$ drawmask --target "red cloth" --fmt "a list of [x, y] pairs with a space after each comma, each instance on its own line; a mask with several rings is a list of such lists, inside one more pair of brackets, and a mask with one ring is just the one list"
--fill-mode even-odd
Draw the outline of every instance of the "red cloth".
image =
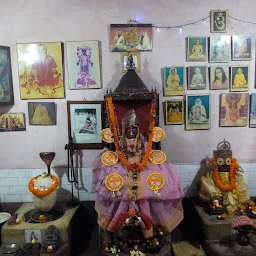
[[232, 228], [235, 229], [239, 228], [246, 225], [250, 225], [255, 227], [256, 229], [256, 222], [255, 222], [246, 216], [241, 216], [237, 218], [232, 222]]

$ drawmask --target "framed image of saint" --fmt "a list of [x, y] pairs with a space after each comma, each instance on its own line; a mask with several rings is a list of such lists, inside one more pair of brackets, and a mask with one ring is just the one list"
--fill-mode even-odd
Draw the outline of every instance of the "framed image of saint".
[[211, 22], [211, 30], [210, 28], [211, 33], [224, 33], [228, 32], [228, 10], [213, 10], [210, 12]]
[[249, 87], [249, 80], [248, 82], [249, 76], [249, 66], [232, 66], [231, 69], [231, 91], [248, 91]]
[[239, 36], [235, 35], [233, 36], [232, 37], [232, 60], [251, 60], [252, 58], [252, 36]]
[[216, 90], [229, 89], [229, 72], [230, 70], [228, 66], [221, 65], [217, 65], [215, 66], [211, 66], [210, 69], [210, 89], [212, 90]]
[[231, 51], [231, 37], [227, 35], [223, 35], [221, 36], [212, 36], [211, 35], [210, 40], [209, 61], [212, 62], [222, 63], [225, 62], [229, 62], [231, 58], [230, 59]]
[[178, 100], [169, 100], [165, 101], [165, 112], [166, 116], [165, 117], [165, 121], [166, 125], [179, 125], [184, 124], [184, 100], [180, 100], [176, 99]]
[[207, 51], [207, 37], [188, 37], [187, 40], [187, 61], [206, 61], [207, 59], [208, 54]]
[[206, 89], [207, 83], [207, 67], [205, 66], [189, 66], [188, 69], [188, 90], [202, 90]]

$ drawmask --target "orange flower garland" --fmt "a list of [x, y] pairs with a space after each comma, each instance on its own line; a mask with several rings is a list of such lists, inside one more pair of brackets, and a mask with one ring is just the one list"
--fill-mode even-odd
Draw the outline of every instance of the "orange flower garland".
[[39, 177], [41, 176], [39, 175], [35, 177], [30, 180], [28, 184], [28, 189], [29, 187], [30, 192], [39, 197], [44, 197], [48, 195], [58, 188], [59, 182], [58, 183], [58, 178], [56, 176], [52, 175], [50, 175], [52, 180], [53, 180], [53, 183], [51, 187], [46, 190], [43, 190], [35, 189], [34, 184], [35, 180]]
[[235, 170], [237, 167], [237, 162], [235, 158], [232, 158], [232, 160], [230, 166], [230, 173], [229, 171], [230, 179], [230, 184], [228, 185], [224, 185], [220, 179], [218, 169], [218, 167], [216, 163], [214, 158], [211, 158], [210, 161], [210, 163], [214, 166], [213, 175], [215, 183], [220, 190], [226, 192], [230, 191], [236, 188], [236, 183]]
[[116, 121], [115, 112], [112, 97], [110, 96], [106, 98], [107, 104], [109, 118], [111, 125], [111, 129], [113, 133], [115, 147], [116, 147], [117, 154], [120, 160], [127, 168], [128, 169], [134, 172], [137, 172], [143, 170], [147, 165], [152, 148], [153, 140], [153, 129], [155, 125], [156, 109], [156, 103], [152, 103], [150, 113], [150, 117], [149, 134], [149, 138], [146, 150], [143, 159], [140, 163], [136, 164], [134, 163], [130, 163], [125, 157], [120, 149], [118, 141], [118, 133]]

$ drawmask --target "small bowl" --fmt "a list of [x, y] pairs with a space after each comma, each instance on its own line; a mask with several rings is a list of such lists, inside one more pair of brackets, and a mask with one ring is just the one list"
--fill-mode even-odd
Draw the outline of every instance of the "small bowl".
[[11, 214], [6, 212], [0, 212], [0, 227], [2, 227], [7, 220], [8, 222], [8, 220], [11, 216]]
[[20, 245], [16, 244], [11, 244], [9, 245], [2, 245], [1, 248], [3, 254], [11, 254], [15, 253], [21, 248]]

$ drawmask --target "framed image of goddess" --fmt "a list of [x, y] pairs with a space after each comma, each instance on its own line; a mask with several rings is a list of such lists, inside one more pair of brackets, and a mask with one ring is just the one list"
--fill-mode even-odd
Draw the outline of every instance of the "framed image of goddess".
[[189, 66], [188, 69], [188, 90], [202, 90], [206, 89], [207, 81], [207, 67], [205, 66]]
[[211, 36], [210, 39], [210, 48], [209, 52], [210, 56], [209, 59], [210, 62], [217, 62], [221, 63], [225, 62], [229, 62], [231, 58], [230, 59], [231, 45], [231, 37], [227, 35], [222, 35], [224, 36]]
[[67, 58], [68, 71], [69, 89], [97, 89], [102, 87], [101, 82], [100, 58], [99, 55], [99, 41], [84, 41], [80, 42], [66, 42]]
[[256, 128], [256, 93], [252, 93], [251, 95], [250, 108], [250, 116], [249, 127], [254, 128]]
[[213, 90], [229, 89], [229, 70], [230, 70], [228, 66], [219, 65], [217, 66], [211, 66], [210, 69], [210, 89]]
[[231, 69], [231, 91], [248, 91], [249, 87], [248, 78], [249, 80], [249, 66], [232, 66]]
[[207, 59], [207, 37], [188, 37], [187, 40], [187, 61], [206, 61]]
[[213, 10], [210, 12], [211, 22], [211, 33], [224, 33], [228, 32], [228, 10]]
[[68, 132], [69, 138], [72, 138], [72, 142], [76, 144], [78, 148], [83, 149], [99, 149], [103, 148], [103, 145], [101, 137], [101, 131], [103, 128], [103, 101], [67, 101], [68, 121]]
[[165, 67], [164, 70], [164, 96], [171, 96], [180, 95], [184, 95], [184, 67]]
[[220, 101], [221, 99], [220, 106], [220, 126], [223, 127], [243, 127], [247, 126], [248, 119], [249, 99], [249, 94], [247, 93], [222, 93], [221, 96]]
[[252, 58], [252, 36], [239, 36], [235, 35], [233, 36], [232, 37], [232, 60], [251, 60]]
[[25, 117], [24, 113], [3, 113], [5, 114], [0, 114], [0, 132], [21, 131], [25, 131], [26, 130]]
[[20, 91], [20, 95], [21, 99], [43, 99], [60, 98], [64, 98], [65, 94], [63, 79], [62, 47], [61, 42], [49, 42], [47, 43], [27, 43], [17, 44], [18, 61], [19, 77]]
[[186, 95], [186, 130], [197, 130], [210, 129], [210, 95], [208, 94], [201, 94], [199, 95]]
[[12, 75], [11, 64], [10, 47], [2, 46], [0, 46], [0, 106], [3, 105], [13, 105], [14, 103], [13, 86]]
[[121, 57], [122, 73], [127, 72], [127, 67], [126, 67], [127, 65], [128, 57], [131, 56], [133, 57], [133, 62], [135, 66], [135, 71], [137, 72], [141, 72], [141, 67], [140, 56], [140, 52], [132, 52], [128, 53], [124, 52], [125, 53], [121, 53]]
[[168, 100], [166, 101], [165, 102], [165, 120], [166, 125], [177, 125], [184, 124], [184, 100]]

